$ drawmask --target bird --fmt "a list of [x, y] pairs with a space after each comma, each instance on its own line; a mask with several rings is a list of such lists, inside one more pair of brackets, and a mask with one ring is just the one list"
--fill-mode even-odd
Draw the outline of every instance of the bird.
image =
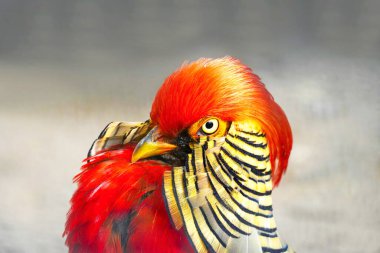
[[134, 252], [200, 252], [240, 252], [261, 253], [294, 252], [280, 237], [273, 214], [272, 190], [278, 186], [287, 168], [293, 142], [291, 128], [286, 115], [257, 75], [239, 60], [230, 56], [218, 58], [204, 58], [184, 63], [164, 80], [153, 101], [149, 119], [143, 122], [110, 122], [92, 145], [78, 175], [73, 178], [78, 187], [72, 197], [63, 234], [70, 253], [79, 253], [105, 252], [109, 253]]

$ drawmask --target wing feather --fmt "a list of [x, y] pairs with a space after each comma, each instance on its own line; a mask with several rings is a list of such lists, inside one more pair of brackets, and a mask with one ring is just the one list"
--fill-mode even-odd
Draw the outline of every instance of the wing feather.
[[119, 148], [127, 144], [135, 144], [151, 129], [151, 125], [149, 120], [144, 122], [112, 122], [107, 125], [100, 134], [98, 138], [94, 141], [88, 153], [88, 157], [93, 156], [103, 151], [108, 150]]

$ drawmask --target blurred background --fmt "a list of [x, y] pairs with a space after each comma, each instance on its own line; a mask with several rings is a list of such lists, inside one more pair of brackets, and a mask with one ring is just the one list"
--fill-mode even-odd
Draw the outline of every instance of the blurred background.
[[155, 93], [163, 80], [185, 60], [194, 60], [200, 57], [218, 57], [229, 55], [239, 58], [259, 75], [287, 114], [294, 132], [294, 147], [287, 173], [279, 188], [274, 192], [274, 207], [280, 234], [298, 252], [380, 252], [380, 22], [380, 0], [317, 1], [265, 0], [253, 1], [190, 1], [164, 0], [160, 1], [42, 0], [0, 0], [0, 133], [0, 252], [67, 252], [62, 235], [70, 198], [76, 187], [72, 182], [91, 143], [107, 123], [120, 120], [135, 121], [147, 119]]

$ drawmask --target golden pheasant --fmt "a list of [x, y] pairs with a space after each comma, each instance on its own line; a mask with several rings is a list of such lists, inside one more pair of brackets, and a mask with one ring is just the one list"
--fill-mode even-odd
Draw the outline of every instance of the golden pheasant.
[[108, 125], [93, 144], [79, 174], [75, 177], [78, 187], [72, 199], [64, 234], [70, 252], [247, 252], [254, 253], [277, 252], [292, 252], [289, 246], [280, 240], [273, 214], [271, 194], [273, 187], [277, 186], [286, 169], [292, 145], [292, 135], [288, 121], [283, 111], [256, 75], [238, 60], [230, 57], [215, 59], [201, 59], [183, 65], [167, 78], [158, 91], [151, 108], [150, 119], [142, 123], [113, 122]]

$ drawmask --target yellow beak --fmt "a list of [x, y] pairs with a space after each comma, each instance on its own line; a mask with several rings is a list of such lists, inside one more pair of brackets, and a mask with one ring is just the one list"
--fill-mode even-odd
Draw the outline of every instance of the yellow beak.
[[154, 127], [144, 138], [140, 140], [135, 148], [133, 153], [132, 156], [132, 162], [135, 162], [142, 159], [162, 154], [166, 153], [176, 148], [177, 146], [169, 143], [160, 141], [158, 140], [161, 136], [160, 137], [159, 131], [157, 127]]

